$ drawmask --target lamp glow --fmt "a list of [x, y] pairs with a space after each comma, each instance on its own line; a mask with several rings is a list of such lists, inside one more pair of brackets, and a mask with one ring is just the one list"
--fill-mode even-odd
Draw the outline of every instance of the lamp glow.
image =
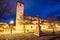
[[11, 19], [10, 24], [13, 24], [15, 22], [12, 20]]

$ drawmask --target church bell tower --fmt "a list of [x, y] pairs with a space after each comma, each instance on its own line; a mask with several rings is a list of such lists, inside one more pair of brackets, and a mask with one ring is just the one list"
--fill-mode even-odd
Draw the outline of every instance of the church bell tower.
[[16, 30], [20, 30], [18, 31], [22, 30], [23, 32], [23, 26], [24, 20], [23, 22], [24, 18], [23, 19], [24, 11], [24, 3], [17, 1], [16, 4]]

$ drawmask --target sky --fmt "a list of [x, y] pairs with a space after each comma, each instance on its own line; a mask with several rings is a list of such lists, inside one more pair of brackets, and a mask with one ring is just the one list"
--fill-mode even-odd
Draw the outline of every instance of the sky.
[[[24, 3], [24, 13], [30, 16], [34, 16], [33, 17], [38, 15], [39, 17], [43, 18], [47, 18], [49, 16], [60, 16], [60, 0], [18, 0], [20, 1]], [[16, 2], [17, 0], [12, 0], [10, 1], [13, 6], [14, 14], [8, 14], [8, 16], [7, 17], [11, 19], [9, 21], [12, 20], [17, 21], [15, 20], [16, 18]], [[3, 22], [8, 22], [8, 21], [9, 20], [0, 19], [0, 21], [3, 20], [5, 21]], [[5, 16], [6, 16], [6, 15], [5, 14]]]
[[19, 0], [25, 3], [25, 9], [24, 10], [26, 14], [33, 16], [33, 15], [36, 16], [37, 15], [43, 17], [41, 18], [45, 18], [50, 15], [53, 16], [53, 15], [56, 16], [60, 16], [60, 0]]

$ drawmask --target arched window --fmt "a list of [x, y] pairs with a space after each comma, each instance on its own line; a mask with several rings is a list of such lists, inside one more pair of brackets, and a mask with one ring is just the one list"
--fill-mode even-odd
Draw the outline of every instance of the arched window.
[[32, 25], [31, 28], [33, 28]]
[[22, 6], [21, 3], [20, 6]]

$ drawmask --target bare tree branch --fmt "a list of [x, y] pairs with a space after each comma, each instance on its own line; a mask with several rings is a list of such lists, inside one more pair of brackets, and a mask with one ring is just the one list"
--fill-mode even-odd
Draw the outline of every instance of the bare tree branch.
[[9, 13], [13, 13], [12, 7], [13, 8], [11, 3], [10, 5], [10, 0], [0, 0], [0, 18], [2, 18], [4, 14]]

